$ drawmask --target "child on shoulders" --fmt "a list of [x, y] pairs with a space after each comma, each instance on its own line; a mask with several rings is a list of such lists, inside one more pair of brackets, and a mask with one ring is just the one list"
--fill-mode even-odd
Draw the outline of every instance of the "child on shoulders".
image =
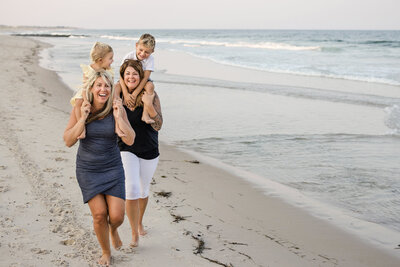
[[[142, 35], [136, 44], [135, 50], [127, 54], [122, 60], [121, 65], [125, 60], [130, 59], [138, 60], [141, 62], [144, 72], [144, 77], [141, 82], [135, 90], [130, 94], [127, 89], [123, 81], [120, 80], [119, 84], [122, 89], [124, 100], [126, 105], [130, 108], [134, 107], [137, 97], [142, 90], [144, 90], [150, 95], [154, 95], [154, 85], [150, 77], [151, 74], [154, 70], [154, 58], [152, 54], [156, 45], [155, 38], [150, 34], [147, 33]], [[145, 106], [143, 110], [142, 120], [148, 124], [154, 123], [154, 120], [151, 119], [148, 112]]]
[[[84, 101], [87, 101], [86, 92], [87, 91], [83, 90], [88, 79], [88, 77], [92, 76], [96, 71], [103, 70], [107, 71], [111, 76], [114, 80], [114, 73], [110, 65], [113, 63], [113, 57], [114, 55], [112, 47], [107, 44], [99, 42], [96, 42], [93, 46], [90, 53], [91, 63], [90, 65], [80, 64], [83, 74], [83, 80], [82, 85], [71, 99], [70, 102], [75, 110], [77, 120], [81, 119], [81, 107]], [[120, 130], [117, 124], [115, 130], [119, 136], [123, 136], [123, 134]], [[77, 139], [84, 139], [86, 135], [86, 129], [82, 133]]]

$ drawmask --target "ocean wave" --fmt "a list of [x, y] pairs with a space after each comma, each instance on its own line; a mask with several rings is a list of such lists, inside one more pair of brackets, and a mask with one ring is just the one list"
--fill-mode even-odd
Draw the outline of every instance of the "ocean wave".
[[370, 40], [362, 42], [359, 44], [376, 45], [380, 45], [392, 47], [400, 47], [400, 41], [396, 41], [382, 40]]
[[390, 134], [375, 135], [369, 134], [357, 134], [343, 133], [337, 132], [339, 133], [313, 134], [255, 134], [257, 135], [252, 134], [236, 136], [214, 137], [196, 138], [185, 140], [176, 141], [172, 143], [179, 146], [184, 145], [196, 146], [200, 148], [204, 146], [208, 147], [212, 144], [216, 143], [229, 146], [250, 146], [254, 144], [259, 146], [261, 143], [280, 142], [311, 143], [318, 143], [325, 144], [339, 142], [349, 142], [369, 140], [375, 139], [376, 140], [392, 140], [392, 135]]
[[49, 37], [60, 38], [79, 37], [88, 37], [87, 35], [83, 35], [67, 33], [19, 33], [15, 34], [11, 34], [11, 35], [16, 36], [35, 37]]
[[251, 48], [259, 49], [278, 50], [289, 50], [294, 51], [315, 50], [319, 50], [322, 48], [319, 46], [307, 46], [293, 45], [284, 43], [268, 42], [257, 42], [253, 43], [247, 42], [222, 42], [210, 41], [188, 40], [183, 39], [179, 40], [171, 40], [165, 39], [158, 42], [166, 42], [172, 44], [181, 44], [185, 46], [197, 47], [200, 46], [219, 46], [228, 47]]
[[[204, 56], [191, 52], [186, 52], [195, 57], [210, 60], [216, 63], [237, 67], [261, 71], [265, 71], [275, 73], [279, 73], [299, 75], [305, 76], [316, 77], [321, 77], [337, 79], [342, 79], [346, 80], [366, 82], [382, 84], [393, 85], [397, 86], [400, 85], [400, 81], [396, 80], [389, 79], [377, 77], [371, 77], [351, 75], [345, 75], [329, 73], [325, 73], [317, 71], [302, 71], [287, 69], [282, 69], [274, 68], [249, 66], [244, 63], [240, 64], [230, 61], [226, 60], [219, 60], [214, 58], [210, 56]], [[168, 49], [171, 51], [179, 51], [181, 50], [175, 49]]]
[[130, 41], [135, 40], [135, 41], [139, 39], [138, 37], [133, 37], [121, 36], [105, 35], [101, 35], [100, 37], [102, 38], [114, 40], [126, 40]]
[[382, 108], [400, 103], [400, 98], [355, 93], [321, 89], [301, 87], [255, 83], [233, 82], [212, 79], [208, 79], [192, 77], [189, 78], [177, 76], [167, 76], [158, 77], [157, 82], [162, 83], [170, 83], [186, 85], [193, 85], [211, 87], [223, 88], [237, 90], [244, 90], [260, 92], [286, 96], [320, 100], [361, 105], [378, 107]]
[[323, 52], [339, 52], [343, 51], [343, 48], [335, 47], [321, 47], [320, 51], [321, 50]]

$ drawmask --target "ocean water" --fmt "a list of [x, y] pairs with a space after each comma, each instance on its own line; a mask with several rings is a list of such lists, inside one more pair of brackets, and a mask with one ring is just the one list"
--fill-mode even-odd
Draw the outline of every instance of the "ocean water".
[[[371, 223], [400, 234], [400, 31], [340, 31], [222, 30], [151, 30], [157, 41], [157, 49], [181, 51], [222, 64], [279, 73], [286, 73], [370, 82], [376, 85], [376, 94], [369, 92], [347, 93], [341, 91], [261, 84], [244, 83], [171, 75], [156, 71], [152, 76], [161, 99], [165, 123], [160, 134], [162, 140], [215, 159], [223, 163], [297, 190], [304, 195], [333, 207], [349, 216], [365, 222]], [[80, 84], [81, 74], [79, 63], [89, 63], [89, 51], [95, 41], [107, 42], [115, 49], [115, 62], [113, 66], [117, 67], [123, 56], [133, 48], [134, 43], [144, 31], [128, 30], [108, 30], [60, 29], [56, 31], [41, 31], [34, 34], [52, 34], [53, 37], [36, 37], [55, 46], [42, 52], [42, 63], [45, 67], [57, 71], [65, 83], [73, 89]], [[398, 86], [398, 97], [385, 96], [379, 92], [382, 84]], [[385, 236], [375, 237], [381, 243], [385, 243]], [[54, 37], [61, 34], [66, 37]]]

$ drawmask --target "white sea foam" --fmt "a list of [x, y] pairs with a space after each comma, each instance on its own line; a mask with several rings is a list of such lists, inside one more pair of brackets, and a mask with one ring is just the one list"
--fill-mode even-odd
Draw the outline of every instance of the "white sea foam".
[[268, 42], [256, 42], [252, 43], [248, 42], [220, 42], [212, 41], [190, 40], [181, 39], [177, 40], [173, 40], [163, 39], [158, 42], [167, 42], [173, 44], [182, 44], [185, 46], [193, 47], [204, 46], [218, 46], [229, 47], [252, 48], [260, 49], [279, 50], [290, 50], [294, 51], [311, 50], [319, 50], [322, 48], [318, 46], [309, 46], [293, 45], [284, 43]]
[[[277, 73], [292, 74], [305, 76], [330, 78], [366, 82], [382, 84], [394, 85], [396, 86], [400, 85], [400, 81], [383, 78], [367, 76], [360, 76], [348, 74], [338, 74], [326, 73], [315, 71], [307, 70], [309, 71], [301, 71], [292, 69], [293, 66], [287, 66], [284, 68], [273, 65], [272, 67], [268, 65], [262, 66], [251, 66], [246, 63], [241, 62], [237, 63], [230, 61], [217, 59], [209, 55], [205, 56], [200, 55], [192, 52], [187, 53], [195, 57], [210, 60], [216, 63], [237, 67], [270, 72]], [[189, 47], [196, 47], [199, 45], [183, 45]], [[167, 49], [173, 51], [179, 51], [181, 50], [175, 49]]]
[[138, 40], [140, 38], [134, 37], [119, 36], [107, 35], [101, 35], [100, 37], [102, 38], [114, 40], [126, 40], [130, 41], [134, 40]]
[[398, 105], [394, 105], [390, 107], [387, 107], [384, 109], [385, 113], [385, 125], [389, 128], [391, 129], [391, 134], [400, 134], [400, 106]]

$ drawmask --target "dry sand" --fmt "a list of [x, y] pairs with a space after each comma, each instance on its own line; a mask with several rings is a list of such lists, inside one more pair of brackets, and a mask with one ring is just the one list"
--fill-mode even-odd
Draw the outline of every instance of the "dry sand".
[[[332, 266], [400, 266], [400, 258], [394, 254], [399, 250], [387, 251], [370, 245], [360, 239], [277, 198], [265, 196], [262, 192], [236, 176], [201, 162], [194, 157], [167, 145], [161, 145], [160, 164], [154, 177], [148, 209], [145, 219], [148, 235], [142, 238], [138, 248], [129, 248], [130, 232], [127, 219], [119, 230], [124, 245], [121, 251], [112, 251], [114, 266]], [[0, 201], [0, 239], [1, 266], [95, 266], [94, 262], [100, 255], [100, 249], [93, 231], [91, 217], [88, 206], [83, 204], [81, 194], [75, 178], [75, 158], [77, 145], [70, 149], [63, 144], [62, 135], [70, 113], [69, 99], [72, 93], [59, 79], [55, 73], [38, 67], [38, 51], [47, 45], [22, 37], [0, 36], [1, 75], [0, 84], [2, 95], [0, 99]]]

